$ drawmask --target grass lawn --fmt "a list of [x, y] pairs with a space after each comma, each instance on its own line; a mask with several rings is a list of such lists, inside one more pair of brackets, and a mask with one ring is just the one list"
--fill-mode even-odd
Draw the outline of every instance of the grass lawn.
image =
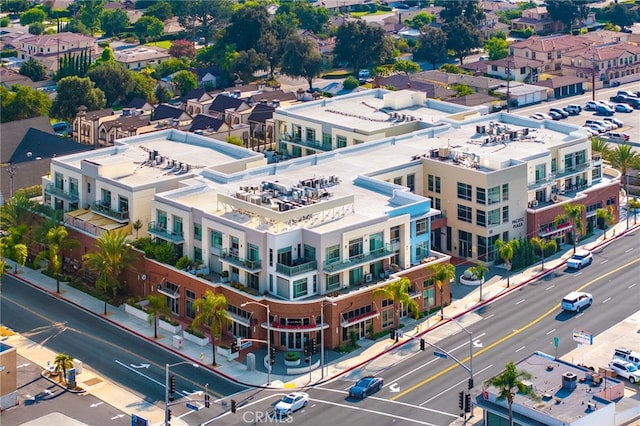
[[390, 14], [393, 12], [378, 10], [374, 13], [368, 12], [369, 11], [361, 12], [350, 12], [349, 15], [355, 17], [359, 17], [368, 16], [379, 15]]
[[163, 48], [168, 49], [171, 47], [172, 43], [170, 40], [164, 40], [166, 41], [151, 42], [144, 44], [150, 46], [154, 46]]

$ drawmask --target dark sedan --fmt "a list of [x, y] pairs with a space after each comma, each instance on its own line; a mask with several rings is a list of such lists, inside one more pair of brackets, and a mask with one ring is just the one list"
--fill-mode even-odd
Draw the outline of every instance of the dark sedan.
[[355, 398], [363, 399], [369, 395], [378, 391], [382, 389], [383, 385], [383, 379], [379, 377], [370, 376], [366, 376], [358, 380], [356, 384], [350, 388], [349, 392], [349, 396]]

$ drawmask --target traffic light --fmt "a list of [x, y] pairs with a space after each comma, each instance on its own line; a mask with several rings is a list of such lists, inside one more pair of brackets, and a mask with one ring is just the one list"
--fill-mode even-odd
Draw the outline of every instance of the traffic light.
[[205, 408], [210, 408], [210, 396], [209, 394], [205, 394]]
[[468, 388], [469, 390], [473, 389], [474, 385], [474, 381], [473, 378], [469, 378], [468, 381]]
[[309, 350], [308, 346], [305, 345], [304, 348], [304, 356], [307, 357], [309, 356]]
[[270, 362], [272, 365], [275, 364], [276, 352], [276, 348], [273, 346], [271, 346], [270, 349]]
[[421, 351], [425, 351], [425, 346], [426, 344], [425, 339], [420, 339], [420, 347]]
[[395, 329], [391, 329], [390, 332], [390, 339], [393, 339], [391, 340], [395, 339]]
[[171, 420], [172, 416], [171, 409], [168, 409], [167, 412], [167, 420]]
[[232, 399], [231, 402], [231, 411], [232, 413], [236, 413], [237, 405], [236, 406], [236, 401]]
[[312, 354], [316, 354], [318, 352], [317, 343], [316, 339], [314, 338], [312, 339], [311, 340], [311, 345], [312, 349], [311, 352]]
[[176, 379], [175, 375], [171, 375], [170, 378], [170, 392], [171, 394], [175, 393], [176, 389]]
[[238, 352], [239, 350], [238, 346], [236, 341], [234, 339], [231, 344], [231, 352], [234, 353]]
[[462, 411], [464, 409], [465, 395], [464, 391], [460, 391], [459, 394], [459, 407]]
[[465, 413], [470, 413], [471, 411], [471, 397], [470, 393], [466, 393], [465, 396], [465, 405], [464, 409]]

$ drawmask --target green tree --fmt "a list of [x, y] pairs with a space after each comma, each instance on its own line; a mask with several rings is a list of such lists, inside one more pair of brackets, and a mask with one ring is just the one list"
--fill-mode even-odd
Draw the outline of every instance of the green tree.
[[126, 240], [127, 234], [123, 231], [110, 231], [102, 234], [96, 241], [96, 245], [97, 251], [89, 252], [83, 256], [83, 266], [98, 275], [96, 286], [104, 291], [112, 290], [114, 298], [122, 285], [118, 278], [122, 272], [136, 261], [136, 256], [129, 245]]
[[512, 407], [515, 394], [518, 393], [535, 397], [534, 391], [524, 382], [531, 379], [532, 375], [524, 370], [517, 370], [516, 366], [513, 362], [509, 362], [506, 366], [504, 371], [499, 375], [492, 378], [485, 383], [498, 389], [498, 400], [507, 400], [509, 416], [509, 425], [513, 426], [513, 414]]
[[384, 31], [381, 27], [374, 27], [369, 25], [363, 21], [349, 21], [339, 27], [336, 33], [336, 42], [333, 52], [336, 63], [347, 63], [355, 74], [361, 69], [378, 65], [386, 62], [392, 59], [393, 55], [393, 42], [386, 35]]
[[114, 63], [115, 61], [115, 56], [110, 46], [106, 46], [103, 50], [101, 55], [91, 66], [92, 69], [102, 64], [107, 63]]
[[143, 16], [133, 25], [134, 32], [140, 39], [153, 38], [158, 37], [163, 34], [164, 30], [164, 26], [163, 22], [156, 18], [152, 16]]
[[554, 223], [556, 226], [561, 223], [568, 222], [572, 225], [572, 236], [573, 252], [575, 255], [576, 249], [576, 243], [583, 231], [584, 226], [583, 213], [586, 209], [584, 205], [568, 203], [569, 204], [563, 204], [563, 213], [559, 215], [554, 219]]
[[227, 310], [227, 301], [224, 295], [207, 290], [202, 298], [199, 298], [193, 303], [196, 314], [192, 322], [191, 326], [194, 330], [203, 325], [207, 325], [212, 339], [213, 360], [212, 365], [216, 365], [216, 337], [220, 337], [223, 331], [231, 322], [231, 318]]
[[475, 266], [468, 268], [472, 274], [480, 283], [480, 291], [479, 298], [482, 302], [482, 290], [484, 282], [484, 278], [489, 269], [484, 263], [478, 262]]
[[100, 27], [106, 37], [110, 37], [121, 33], [130, 26], [130, 20], [125, 10], [121, 9], [114, 10], [104, 10], [101, 15], [100, 20]]
[[79, 241], [72, 239], [68, 239], [68, 232], [65, 226], [59, 225], [49, 229], [45, 237], [45, 243], [47, 248], [39, 253], [35, 260], [35, 265], [39, 264], [41, 260], [46, 260], [48, 265], [48, 271], [56, 277], [56, 289], [57, 293], [60, 293], [60, 288], [59, 277], [62, 267], [63, 250], [67, 248], [71, 248], [79, 246]]
[[459, 83], [457, 84], [453, 84], [450, 86], [452, 90], [456, 91], [456, 96], [461, 97], [469, 95], [476, 93], [472, 88], [465, 84]]
[[52, 103], [51, 99], [43, 92], [27, 86], [14, 86], [15, 91], [4, 88], [0, 89], [0, 97], [2, 97], [2, 113], [1, 121], [5, 122], [30, 118], [47, 115]]
[[640, 210], [640, 201], [636, 198], [632, 198], [634, 199], [628, 199], [627, 205], [628, 209], [628, 214], [632, 214], [630, 213], [633, 212], [634, 220], [634, 226], [637, 222], [637, 217], [638, 213]]
[[432, 277], [440, 293], [440, 301], [441, 319], [444, 319], [444, 288], [446, 283], [450, 283], [455, 277], [455, 268], [452, 264], [448, 263], [439, 263], [430, 266], [429, 268], [432, 273]]
[[152, 104], [158, 103], [157, 102], [154, 92], [156, 85], [156, 80], [143, 73], [131, 72], [132, 82], [133, 82], [132, 89], [127, 94], [126, 103], [137, 97], [143, 99]]
[[576, 1], [572, 0], [548, 0], [546, 3], [547, 10], [550, 18], [556, 21], [562, 22], [567, 32], [572, 28], [573, 24], [579, 17], [579, 9]]
[[300, 36], [293, 36], [283, 42], [283, 53], [281, 65], [281, 72], [291, 77], [302, 77], [306, 79], [309, 85], [310, 90], [313, 88], [312, 83], [314, 78], [318, 76], [322, 68], [322, 57], [315, 43]]
[[179, 71], [173, 76], [171, 81], [180, 92], [181, 96], [185, 96], [186, 94], [197, 86], [197, 80], [195, 75], [191, 71], [183, 70]]
[[154, 93], [155, 98], [157, 99], [158, 103], [166, 103], [173, 98], [173, 94], [169, 89], [162, 85], [158, 85], [155, 90]]
[[79, 14], [80, 20], [89, 31], [90, 35], [93, 36], [96, 31], [100, 29], [100, 18], [103, 12], [106, 0], [85, 0], [81, 2]]
[[73, 361], [73, 357], [63, 353], [58, 353], [54, 360], [54, 372], [57, 374], [61, 374], [64, 381], [66, 384], [67, 377], [66, 379], [67, 371], [74, 367]]
[[28, 77], [35, 82], [43, 80], [47, 78], [46, 71], [46, 67], [38, 60], [34, 58], [30, 58], [21, 65], [20, 70], [20, 74]]
[[606, 20], [613, 24], [623, 28], [632, 26], [634, 22], [638, 20], [638, 16], [637, 11], [635, 11], [624, 4], [616, 3], [612, 3], [599, 10], [596, 14], [596, 18]]
[[94, 83], [88, 78], [72, 77], [65, 77], [58, 82], [57, 87], [57, 96], [50, 110], [50, 116], [72, 122], [76, 115], [78, 108], [83, 105], [87, 108], [88, 112], [104, 108], [106, 101], [105, 95], [100, 89], [96, 88]]
[[34, 23], [42, 23], [47, 17], [46, 12], [42, 8], [38, 7], [34, 7], [25, 12], [20, 15], [20, 25], [25, 26], [30, 25]]
[[410, 19], [405, 20], [406, 25], [413, 29], [420, 30], [424, 30], [430, 23], [434, 21], [435, 16], [427, 12], [419, 12]]
[[136, 240], [138, 237], [138, 233], [141, 228], [142, 230], [143, 225], [142, 221], [139, 219], [136, 220], [136, 221], [132, 223], [132, 227], [136, 233]]
[[248, 82], [251, 80], [252, 76], [255, 71], [264, 69], [269, 66], [268, 62], [264, 54], [257, 53], [255, 49], [250, 49], [245, 51], [241, 51], [236, 54], [229, 65], [231, 71], [238, 74], [244, 82]]
[[269, 30], [264, 33], [259, 42], [257, 50], [260, 54], [261, 52], [267, 60], [269, 68], [270, 78], [273, 79], [275, 68], [281, 61], [282, 54], [281, 43], [273, 30]]
[[447, 36], [446, 47], [454, 52], [454, 56], [460, 60], [460, 65], [462, 65], [465, 57], [469, 55], [471, 51], [482, 46], [482, 34], [475, 25], [461, 17], [457, 17], [453, 22], [447, 22], [443, 24], [442, 29]]
[[186, 57], [190, 59], [194, 59], [196, 55], [196, 50], [193, 42], [186, 40], [175, 40], [172, 44], [169, 50], [170, 55], [175, 58], [181, 58]]
[[507, 287], [511, 286], [510, 285], [510, 279], [511, 261], [517, 248], [518, 248], [520, 244], [519, 241], [514, 239], [507, 242], [503, 241], [502, 239], [498, 239], [495, 244], [498, 251], [498, 254], [504, 262], [506, 267], [507, 273]]
[[42, 212], [42, 205], [28, 197], [24, 191], [17, 191], [14, 196], [5, 201], [4, 205], [0, 206], [0, 229], [5, 230], [12, 228], [17, 228], [24, 227], [28, 229], [36, 224], [40, 212]]
[[596, 216], [597, 220], [601, 223], [603, 231], [604, 231], [603, 235], [603, 239], [606, 239], [606, 232], [608, 228], [614, 221], [614, 207], [610, 205], [606, 208], [598, 208], [596, 211]]
[[154, 17], [161, 21], [165, 21], [173, 17], [173, 10], [172, 6], [169, 2], [163, 1], [159, 1], [146, 9], [143, 16], [149, 16]]
[[64, 32], [81, 33], [79, 34], [90, 35], [91, 31], [85, 26], [79, 18], [72, 18], [64, 27]]
[[448, 54], [446, 46], [447, 40], [446, 34], [440, 29], [426, 28], [420, 35], [418, 38], [418, 45], [414, 52], [414, 57], [419, 60], [425, 60], [431, 64], [435, 71], [437, 63], [446, 61]]
[[199, 27], [200, 35], [205, 37], [207, 43], [216, 34], [218, 29], [223, 29], [229, 22], [232, 14], [236, 7], [236, 3], [229, 0], [218, 0], [214, 1], [206, 0], [194, 0], [186, 1], [172, 2], [173, 12], [178, 18], [181, 25], [186, 28], [192, 28], [195, 22], [199, 22]]
[[133, 87], [133, 82], [132, 73], [121, 64], [116, 62], [104, 62], [89, 70], [88, 77], [95, 85], [95, 87], [104, 93], [106, 105], [110, 106], [124, 99]]
[[605, 158], [610, 162], [612, 167], [613, 167], [621, 172], [621, 183], [623, 186], [626, 182], [628, 170], [631, 168], [640, 168], [640, 154], [634, 150], [632, 146], [628, 144], [617, 144], [614, 148], [610, 150]]
[[[0, 18], [0, 28], [5, 28], [9, 26], [11, 22], [8, 16], [4, 16]], [[1, 274], [1, 270], [0, 272]]]
[[329, 20], [329, 10], [323, 7], [317, 7], [314, 5], [307, 2], [296, 2], [290, 4], [282, 3], [278, 9], [277, 13], [282, 14], [287, 13], [294, 16], [291, 17], [299, 22], [299, 27], [313, 32], [317, 34], [322, 32]]
[[557, 251], [557, 243], [553, 240], [547, 240], [538, 236], [530, 237], [530, 242], [533, 247], [540, 250], [541, 262], [541, 268], [544, 272], [544, 265], [545, 253], [548, 251], [553, 251], [553, 252]]
[[489, 60], [496, 60], [504, 58], [508, 56], [508, 43], [506, 39], [501, 37], [493, 36], [484, 42], [484, 49], [489, 55]]
[[407, 60], [398, 60], [393, 66], [393, 70], [397, 72], [401, 72], [407, 75], [418, 72], [421, 70], [419, 65], [413, 61]]
[[401, 309], [406, 308], [412, 313], [415, 319], [419, 319], [419, 305], [409, 294], [408, 290], [411, 285], [411, 281], [405, 277], [401, 277], [399, 280], [391, 282], [383, 287], [376, 288], [372, 295], [374, 299], [378, 298], [382, 300], [391, 300], [393, 303], [393, 324], [396, 330], [399, 326]]
[[18, 14], [27, 11], [30, 7], [30, 2], [27, 0], [10, 0], [0, 3], [0, 10], [7, 13], [12, 14]]
[[31, 24], [30, 23], [28, 30], [29, 33], [35, 35], [40, 35], [44, 33], [45, 28], [43, 23], [39, 22], [35, 22]]
[[436, 1], [436, 5], [440, 5], [444, 7], [440, 12], [440, 18], [447, 23], [455, 22], [458, 18], [462, 18], [474, 26], [478, 26], [486, 17], [480, 1], [478, 0], [463, 0], [451, 1], [445, 0], [440, 2]]
[[269, 15], [266, 5], [261, 3], [255, 3], [235, 9], [231, 17], [230, 23], [225, 32], [225, 42], [230, 45], [233, 44], [238, 52], [251, 49], [258, 45], [260, 39], [264, 31], [268, 28], [269, 22]]
[[603, 158], [606, 159], [610, 151], [610, 145], [602, 138], [597, 136], [591, 137], [591, 147], [593, 153], [600, 153]]
[[24, 243], [20, 243], [14, 245], [12, 249], [15, 263], [15, 274], [18, 270], [18, 266], [24, 267], [28, 258], [28, 247]]
[[167, 304], [166, 296], [159, 294], [148, 294], [147, 299], [148, 303], [147, 308], [149, 312], [147, 317], [148, 323], [154, 325], [154, 338], [157, 339], [158, 338], [157, 329], [159, 320], [161, 315], [169, 316], [169, 317], [173, 314]]
[[160, 79], [181, 70], [186, 70], [190, 69], [190, 61], [185, 58], [169, 58], [168, 60], [158, 65], [155, 69], [153, 73], [153, 77]]

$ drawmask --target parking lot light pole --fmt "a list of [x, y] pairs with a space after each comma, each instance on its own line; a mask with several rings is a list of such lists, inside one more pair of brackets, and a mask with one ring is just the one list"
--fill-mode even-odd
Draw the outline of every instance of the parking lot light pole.
[[184, 364], [190, 364], [195, 368], [199, 368], [198, 364], [188, 361], [182, 361], [177, 363], [169, 364], [165, 364], [165, 410], [164, 425], [169, 426], [169, 392], [170, 386], [169, 381], [170, 377], [169, 374], [170, 368], [176, 366]]
[[325, 370], [324, 365], [325, 340], [324, 337], [324, 318], [323, 314], [325, 306], [330, 305], [336, 306], [336, 303], [332, 302], [322, 302], [321, 305], [320, 320], [321, 318], [321, 343], [320, 347], [321, 355], [321, 379], [323, 379]]
[[267, 371], [267, 386], [269, 386], [271, 382], [270, 378], [271, 378], [271, 352], [270, 329], [270, 308], [268, 304], [264, 304], [259, 302], [252, 301], [248, 301], [241, 304], [241, 307], [244, 307], [249, 304], [255, 304], [266, 308], [267, 318], [266, 317], [267, 331], [267, 356], [269, 360]]

